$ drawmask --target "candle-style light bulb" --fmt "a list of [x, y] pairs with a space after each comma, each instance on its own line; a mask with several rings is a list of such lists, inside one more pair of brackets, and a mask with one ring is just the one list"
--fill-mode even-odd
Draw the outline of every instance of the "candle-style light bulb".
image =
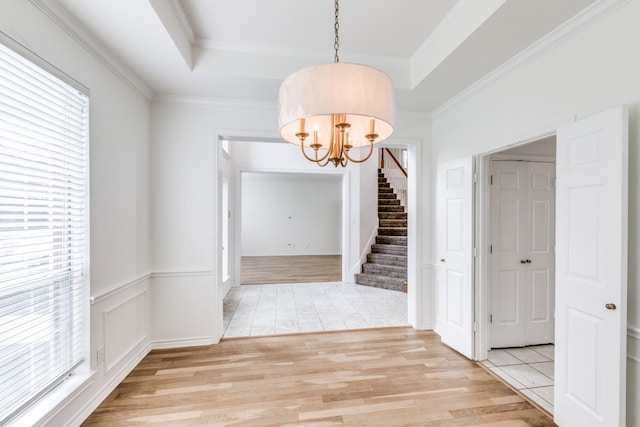
[[305, 118], [301, 118], [300, 121], [300, 133], [305, 133]]
[[373, 119], [370, 119], [370, 134], [374, 134], [375, 132], [375, 119], [371, 118]]

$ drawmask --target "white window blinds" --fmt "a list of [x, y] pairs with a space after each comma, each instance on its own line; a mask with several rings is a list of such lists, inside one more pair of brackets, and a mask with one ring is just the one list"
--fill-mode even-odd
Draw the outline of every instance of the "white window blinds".
[[88, 251], [87, 180], [88, 126], [88, 97], [72, 87], [6, 47], [0, 44], [0, 425], [61, 382], [81, 363], [85, 353], [85, 321]]

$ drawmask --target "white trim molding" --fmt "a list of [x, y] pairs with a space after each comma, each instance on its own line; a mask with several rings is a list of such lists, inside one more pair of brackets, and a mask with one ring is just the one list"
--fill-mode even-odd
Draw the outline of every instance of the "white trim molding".
[[583, 31], [631, 1], [632, 0], [600, 0], [595, 3], [534, 43], [526, 49], [517, 54], [512, 58], [447, 101], [434, 110], [431, 114], [434, 118], [453, 108], [477, 92], [514, 69], [534, 61]]
[[91, 306], [109, 298], [110, 298], [116, 294], [134, 286], [142, 282], [151, 278], [151, 273], [144, 273], [137, 277], [133, 278], [127, 279], [111, 287], [104, 291], [98, 293], [90, 297]]
[[151, 278], [176, 277], [207, 277], [212, 275], [213, 271], [209, 269], [204, 269], [202, 270], [178, 271], [167, 271], [155, 272], [151, 273]]
[[177, 339], [156, 340], [152, 341], [151, 345], [153, 350], [160, 349], [166, 349], [179, 348], [200, 346], [204, 346], [216, 344], [220, 341], [210, 336], [204, 336], [202, 337], [193, 337]]
[[30, 0], [32, 4], [40, 10], [53, 22], [73, 39], [88, 52], [100, 61], [111, 72], [131, 88], [148, 100], [152, 99], [153, 93], [152, 89], [137, 76], [102, 43], [85, 28], [84, 26], [56, 1], [34, 0]]
[[[125, 299], [117, 303], [106, 308], [102, 311], [103, 323], [103, 360], [99, 360], [98, 364], [103, 367], [105, 375], [110, 375], [112, 370], [128, 358], [132, 352], [146, 341], [148, 341], [148, 333], [150, 325], [148, 323], [149, 301], [147, 289], [142, 289]], [[142, 297], [142, 307], [133, 307], [134, 316], [139, 315], [142, 321], [137, 324], [135, 329], [129, 328], [131, 332], [135, 332], [136, 328], [140, 336], [130, 337], [135, 341], [129, 342], [125, 348], [120, 349], [119, 354], [115, 354], [111, 357], [111, 349], [109, 338], [118, 335], [122, 335], [116, 323], [112, 329], [110, 319], [113, 313], [119, 311], [129, 305], [134, 304], [139, 297]], [[108, 333], [113, 329], [114, 335]]]
[[90, 401], [76, 412], [73, 417], [69, 419], [67, 425], [74, 426], [80, 426], [110, 394], [133, 370], [149, 353], [152, 349], [150, 345], [148, 344], [140, 349], [127, 363], [122, 365], [122, 366], [112, 377], [93, 397]]
[[256, 109], [276, 111], [277, 107], [277, 102], [257, 101], [219, 98], [205, 97], [182, 95], [168, 95], [155, 95], [151, 101], [155, 103], [172, 103], [194, 105], [199, 105], [223, 108]]
[[637, 363], [640, 363], [640, 328], [631, 326], [627, 327], [627, 357]]

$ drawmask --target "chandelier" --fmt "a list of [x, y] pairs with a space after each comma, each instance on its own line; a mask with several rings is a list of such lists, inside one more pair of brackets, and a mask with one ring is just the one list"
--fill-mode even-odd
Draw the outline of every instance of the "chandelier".
[[[339, 3], [335, 0], [335, 20], [334, 63], [317, 65], [297, 71], [284, 80], [279, 91], [279, 124], [281, 137], [286, 141], [300, 146], [305, 158], [323, 167], [330, 163], [336, 166], [346, 166], [349, 162], [360, 163], [366, 161], [373, 152], [373, 144], [383, 141], [392, 134], [395, 120], [395, 102], [394, 91], [391, 79], [384, 73], [374, 68], [358, 64], [339, 62]], [[351, 150], [355, 148], [368, 146], [368, 154], [358, 160], [352, 157]]]

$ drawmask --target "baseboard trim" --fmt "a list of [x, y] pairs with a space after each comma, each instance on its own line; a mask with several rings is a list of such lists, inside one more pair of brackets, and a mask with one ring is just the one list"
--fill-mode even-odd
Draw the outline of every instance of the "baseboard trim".
[[80, 426], [110, 394], [133, 370], [148, 354], [152, 348], [149, 342], [148, 344], [141, 348], [130, 361], [123, 366], [100, 390], [93, 398], [70, 419], [67, 425], [72, 426]]
[[435, 322], [423, 322], [419, 324], [416, 329], [421, 330], [434, 330], [435, 328]]
[[204, 346], [216, 344], [220, 341], [210, 336], [206, 336], [204, 337], [194, 337], [182, 339], [176, 339], [158, 340], [152, 341], [151, 345], [152, 349], [168, 349], [189, 347]]

